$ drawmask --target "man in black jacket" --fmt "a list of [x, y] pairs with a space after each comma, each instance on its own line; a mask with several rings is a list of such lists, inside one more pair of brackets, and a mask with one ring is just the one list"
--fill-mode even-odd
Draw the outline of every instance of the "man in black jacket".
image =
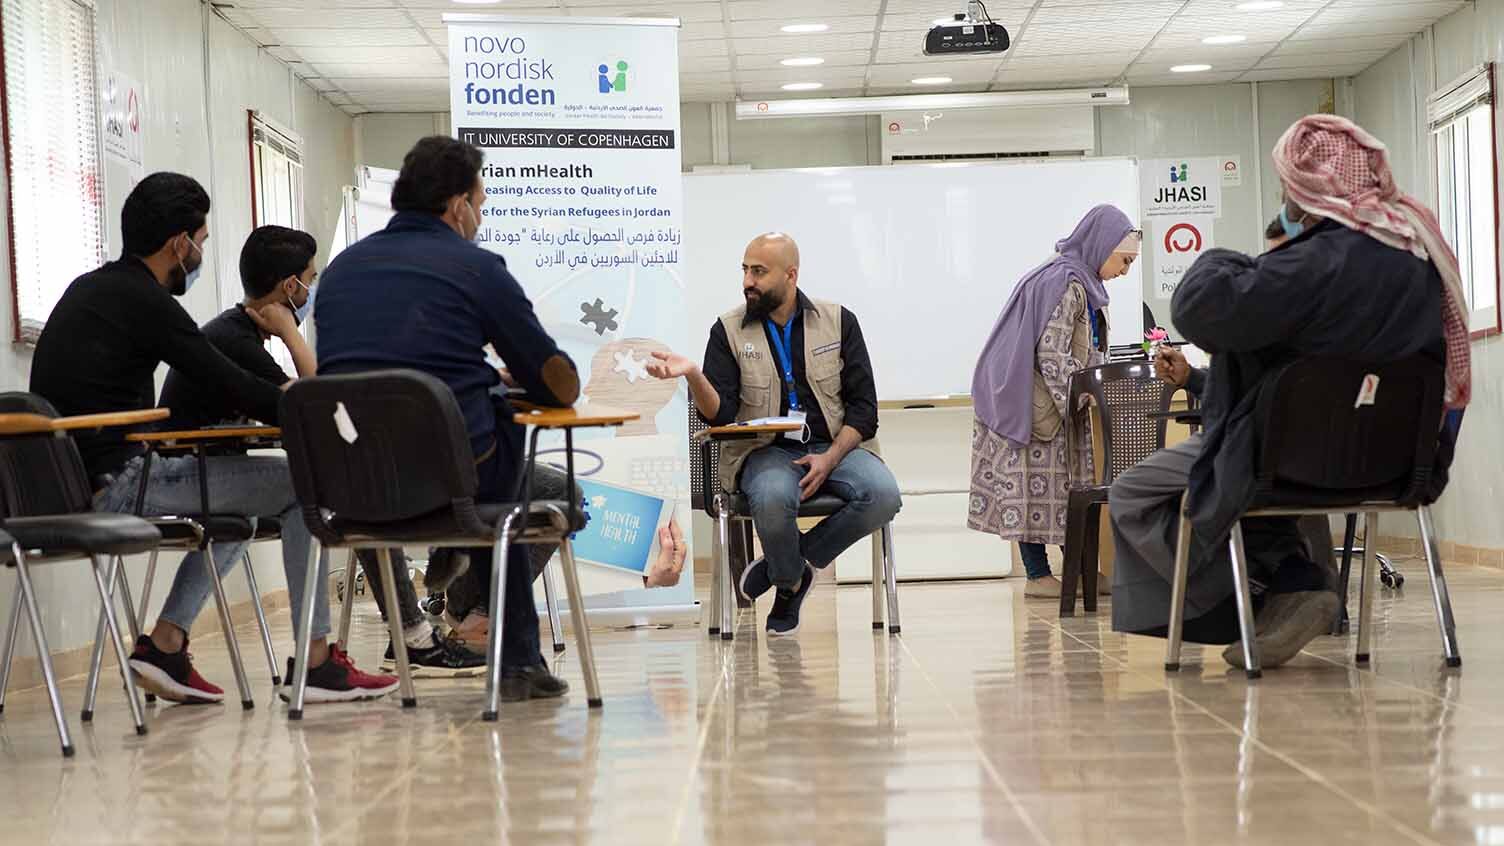
[[[51, 402], [63, 416], [154, 407], [154, 372], [163, 361], [198, 383], [216, 385], [240, 408], [263, 422], [277, 423], [280, 388], [239, 367], [217, 350], [178, 301], [200, 275], [208, 232], [209, 196], [194, 179], [180, 174], [156, 173], [141, 181], [126, 199], [122, 212], [123, 257], [73, 281], [53, 310], [37, 345], [31, 375], [31, 390]], [[239, 544], [216, 545], [207, 557], [196, 551], [184, 557], [154, 630], [141, 637], [129, 662], [141, 685], [166, 700], [192, 703], [221, 702], [224, 691], [200, 677], [190, 661], [187, 633], [211, 591], [210, 571], [216, 558], [229, 566], [238, 556]], [[294, 611], [300, 606], [311, 541], [294, 494], [285, 458], [216, 455], [208, 459], [207, 486], [215, 510], [249, 517], [276, 516], [282, 520], [283, 565]], [[398, 687], [396, 678], [363, 674], [328, 640], [327, 576], [317, 579], [319, 593], [311, 639], [308, 701], [347, 701], [384, 695]], [[133, 513], [144, 464], [142, 445], [129, 443], [119, 428], [78, 435], [76, 440], [96, 489], [95, 510]], [[146, 515], [191, 514], [201, 510], [197, 460], [193, 456], [163, 457], [153, 462], [143, 509]], [[318, 566], [327, 572], [327, 557], [321, 555]]]

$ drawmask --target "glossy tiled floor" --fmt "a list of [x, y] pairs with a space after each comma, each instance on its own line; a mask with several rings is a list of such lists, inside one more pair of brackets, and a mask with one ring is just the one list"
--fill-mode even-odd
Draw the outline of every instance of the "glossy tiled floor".
[[[146, 738], [135, 737], [119, 690], [108, 691], [92, 728], [77, 723], [78, 679], [64, 687], [80, 751], [62, 761], [40, 689], [11, 696], [0, 729], [0, 841], [31, 844], [404, 843], [817, 844], [917, 843], [934, 846], [980, 843], [1504, 843], [1504, 571], [1454, 566], [1451, 574], [1465, 668], [1444, 670], [1423, 569], [1407, 560], [1408, 590], [1382, 596], [1372, 670], [1352, 669], [1349, 639], [1321, 638], [1291, 665], [1250, 686], [1208, 648], [1176, 679], [1161, 671], [1162, 642], [1112, 635], [1103, 614], [1058, 622], [1051, 603], [1024, 602], [1019, 581], [904, 586], [902, 638], [872, 633], [866, 588], [819, 589], [797, 640], [768, 642], [747, 614], [734, 644], [711, 642], [697, 629], [597, 633], [606, 708], [590, 716], [578, 691], [564, 701], [508, 706], [498, 724], [480, 722], [480, 681], [420, 681], [420, 708], [404, 713], [395, 702], [310, 708], [306, 722], [293, 726], [263, 679], [256, 709], [157, 707]], [[358, 619], [355, 655], [370, 664], [385, 644], [378, 616], [365, 604]], [[194, 645], [207, 676], [231, 683], [223, 649], [206, 639]], [[580, 691], [579, 667], [567, 653], [560, 667]]]

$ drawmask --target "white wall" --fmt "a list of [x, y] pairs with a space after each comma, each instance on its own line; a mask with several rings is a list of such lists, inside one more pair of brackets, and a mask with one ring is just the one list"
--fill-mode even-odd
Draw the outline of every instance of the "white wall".
[[[1416, 37], [1355, 79], [1355, 120], [1386, 143], [1400, 188], [1435, 206], [1435, 193], [1431, 171], [1430, 143], [1424, 117], [1425, 100], [1438, 87], [1486, 61], [1504, 61], [1504, 0], [1478, 0], [1437, 23], [1431, 30]], [[1497, 504], [1504, 493], [1504, 453], [1496, 447], [1504, 433], [1504, 337], [1495, 336], [1472, 343], [1473, 400], [1467, 412], [1448, 490], [1434, 511], [1440, 536], [1450, 542], [1479, 547], [1504, 548], [1504, 520], [1499, 519]], [[1415, 537], [1415, 522], [1397, 516], [1384, 518], [1384, 533]]]
[[[246, 109], [255, 108], [303, 135], [305, 156], [305, 222], [324, 248], [338, 218], [341, 186], [350, 182], [355, 167], [353, 121], [296, 79], [286, 66], [266, 55], [197, 0], [96, 0], [100, 79], [115, 70], [133, 77], [141, 84], [145, 171], [171, 170], [189, 174], [204, 184], [212, 196], [211, 237], [204, 280], [183, 301], [201, 323], [228, 305], [220, 289], [238, 291], [238, 248], [249, 231], [251, 214]], [[52, 649], [59, 652], [91, 643], [98, 611], [92, 579], [84, 565], [57, 565], [34, 570]], [[120, 248], [119, 212], [130, 186], [123, 172], [111, 167], [104, 173], [109, 257], [118, 257]], [[0, 390], [24, 390], [29, 383], [30, 349], [12, 344], [0, 344]], [[263, 592], [285, 587], [279, 551], [274, 543], [258, 545], [254, 558]], [[154, 614], [176, 567], [176, 555], [163, 556], [152, 605]], [[15, 581], [9, 576], [0, 579], [0, 607], [9, 609]], [[232, 602], [248, 597], [243, 576], [227, 581]], [[10, 326], [13, 316], [10, 297], [0, 297], [0, 326]], [[131, 562], [132, 581], [139, 589], [145, 559]], [[215, 624], [212, 610], [201, 616], [201, 623]], [[256, 658], [255, 644], [246, 644], [248, 660]], [[0, 253], [0, 274], [8, 274], [8, 263]], [[206, 42], [213, 60], [206, 68]]]

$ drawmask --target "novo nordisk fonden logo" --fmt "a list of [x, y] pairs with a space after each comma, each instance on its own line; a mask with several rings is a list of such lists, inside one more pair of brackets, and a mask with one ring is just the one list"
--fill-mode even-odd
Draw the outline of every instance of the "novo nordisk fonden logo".
[[614, 73], [607, 64], [598, 64], [597, 71], [598, 92], [602, 94], [623, 93], [627, 92], [627, 73], [629, 65], [625, 60], [620, 60], [615, 63]]
[[540, 86], [554, 82], [553, 65], [548, 59], [528, 57], [525, 39], [519, 36], [465, 36], [462, 43], [465, 104], [470, 105], [556, 105], [556, 90], [551, 87]]

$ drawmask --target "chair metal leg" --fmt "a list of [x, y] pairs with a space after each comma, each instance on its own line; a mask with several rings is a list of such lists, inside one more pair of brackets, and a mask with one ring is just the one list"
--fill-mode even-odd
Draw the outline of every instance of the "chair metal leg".
[[[1365, 540], [1360, 567], [1359, 624], [1355, 662], [1359, 664], [1366, 664], [1370, 659], [1372, 608], [1375, 591], [1372, 583], [1376, 575], [1373, 565], [1375, 553], [1371, 551], [1374, 545]], [[1376, 537], [1377, 527], [1377, 514], [1369, 513], [1364, 516], [1365, 523], [1364, 532], [1369, 537]]]
[[228, 601], [217, 568], [211, 543], [204, 546], [204, 562], [211, 580], [211, 585], [234, 675], [244, 711], [254, 709], [254, 700], [244, 666], [236, 635]]
[[[1436, 613], [1442, 637], [1445, 660], [1448, 667], [1461, 667], [1461, 658], [1456, 636], [1455, 621], [1439, 553], [1433, 520], [1428, 506], [1421, 506], [1416, 510], [1425, 549]], [[1364, 545], [1372, 545], [1370, 541]]]
[[[104, 639], [107, 633], [107, 623], [105, 615], [101, 609], [96, 626], [96, 634], [92, 648], [89, 669], [86, 680], [83, 705], [81, 709], [81, 722], [88, 723], [92, 721], [97, 700], [97, 692], [101, 673], [104, 650]], [[117, 556], [110, 559], [106, 581], [112, 592], [117, 581], [116, 568], [124, 566], [121, 558]]]
[[718, 602], [720, 607], [720, 636], [723, 641], [734, 640], [736, 600], [732, 584], [732, 574], [730, 568], [730, 520], [724, 501], [718, 505], [717, 532], [723, 559], [715, 565], [722, 571], [719, 575], [721, 586]]
[[129, 583], [124, 561], [122, 557], [116, 557], [115, 562], [115, 567], [117, 578], [112, 587], [119, 592], [122, 608], [131, 636], [129, 643], [132, 647], [141, 635], [141, 627], [137, 621], [137, 614]]
[[298, 611], [300, 625], [296, 634], [292, 678], [288, 680], [292, 689], [290, 693], [288, 718], [295, 721], [302, 719], [305, 701], [311, 641], [311, 632], [315, 610], [317, 581], [321, 577], [318, 564], [320, 559], [321, 543], [314, 537], [310, 543], [305, 579], [302, 607]]
[[347, 647], [353, 611], [354, 596], [357, 577], [358, 565], [356, 550], [349, 550], [344, 573], [344, 587], [342, 593], [342, 600], [340, 622], [337, 641], [342, 649]]
[[882, 587], [885, 577], [883, 542], [883, 533], [881, 529], [871, 535], [872, 579], [871, 583], [872, 601], [872, 627], [874, 631], [881, 631], [884, 627], [885, 623], [882, 598]]
[[280, 671], [276, 655], [253, 566], [252, 560], [247, 549], [243, 556], [243, 564], [261, 639], [274, 687], [280, 687], [281, 683]]
[[394, 580], [395, 576], [390, 549], [385, 546], [377, 550], [378, 566], [380, 570], [385, 603], [388, 610], [387, 618], [399, 679], [403, 708], [416, 707], [417, 701], [410, 668], [402, 623], [398, 612], [399, 604]]
[[1165, 668], [1167, 672], [1179, 671], [1183, 629], [1185, 597], [1189, 565], [1189, 555], [1191, 543], [1191, 528], [1187, 510], [1186, 495], [1182, 495], [1179, 510], [1179, 520], [1169, 619]]
[[1240, 520], [1234, 523], [1229, 541], [1235, 585], [1235, 596], [1239, 617], [1239, 626], [1246, 674], [1249, 679], [1256, 679], [1261, 676], [1252, 603], [1250, 592], [1248, 567], [1241, 524]]
[[896, 579], [896, 558], [894, 552], [893, 526], [891, 522], [883, 526], [882, 533], [885, 579], [885, 591], [887, 596], [888, 628], [890, 635], [901, 634], [901, 626]]
[[491, 579], [491, 618], [488, 639], [486, 696], [482, 719], [493, 723], [498, 717], [502, 668], [502, 631], [505, 613], [507, 557], [514, 525], [522, 516], [520, 506], [509, 512], [500, 526], [494, 543]]
[[11, 611], [7, 626], [7, 633], [3, 655], [0, 659], [0, 713], [3, 713], [6, 694], [19, 632], [19, 624], [22, 611], [22, 594], [18, 586], [14, 594]]
[[1345, 631], [1349, 616], [1346, 611], [1352, 559], [1356, 541], [1357, 513], [1345, 514], [1345, 525], [1341, 564], [1339, 571], [1337, 590], [1339, 599], [1339, 607], [1330, 633], [1334, 636], [1341, 636]]
[[107, 627], [107, 635], [114, 649], [122, 681], [125, 687], [137, 735], [145, 735], [148, 731], [145, 721], [143, 705], [129, 666], [129, 656], [122, 641], [117, 617], [106, 574], [110, 569], [118, 567], [123, 570], [123, 562], [118, 556], [107, 566], [104, 556], [94, 556], [92, 560], [94, 575]]
[[568, 594], [571, 616], [585, 682], [588, 708], [600, 708], [604, 704], [600, 690], [587, 616], [570, 539], [566, 535], [559, 547], [563, 566], [566, 590]]
[[137, 624], [137, 630], [144, 630], [145, 628], [147, 610], [153, 585], [159, 550], [154, 548], [149, 555], [148, 564], [143, 582], [143, 588], [138, 609]]
[[722, 581], [729, 571], [729, 564], [722, 561], [728, 554], [721, 544], [721, 535], [718, 522], [716, 530], [712, 532], [712, 546], [710, 560], [710, 592], [708, 598], [707, 633], [710, 638], [716, 638], [720, 635], [722, 614], [721, 605], [723, 592]]
[[72, 757], [75, 753], [63, 708], [57, 678], [54, 670], [30, 573], [18, 544], [13, 543], [12, 547], [18, 578], [19, 595], [23, 598], [32, 632], [33, 641], [44, 678], [63, 756]]
[[557, 654], [565, 651], [566, 647], [563, 636], [562, 627], [551, 567], [545, 566], [541, 574], [542, 578], [547, 609], [547, 615], [552, 641], [553, 652]]

